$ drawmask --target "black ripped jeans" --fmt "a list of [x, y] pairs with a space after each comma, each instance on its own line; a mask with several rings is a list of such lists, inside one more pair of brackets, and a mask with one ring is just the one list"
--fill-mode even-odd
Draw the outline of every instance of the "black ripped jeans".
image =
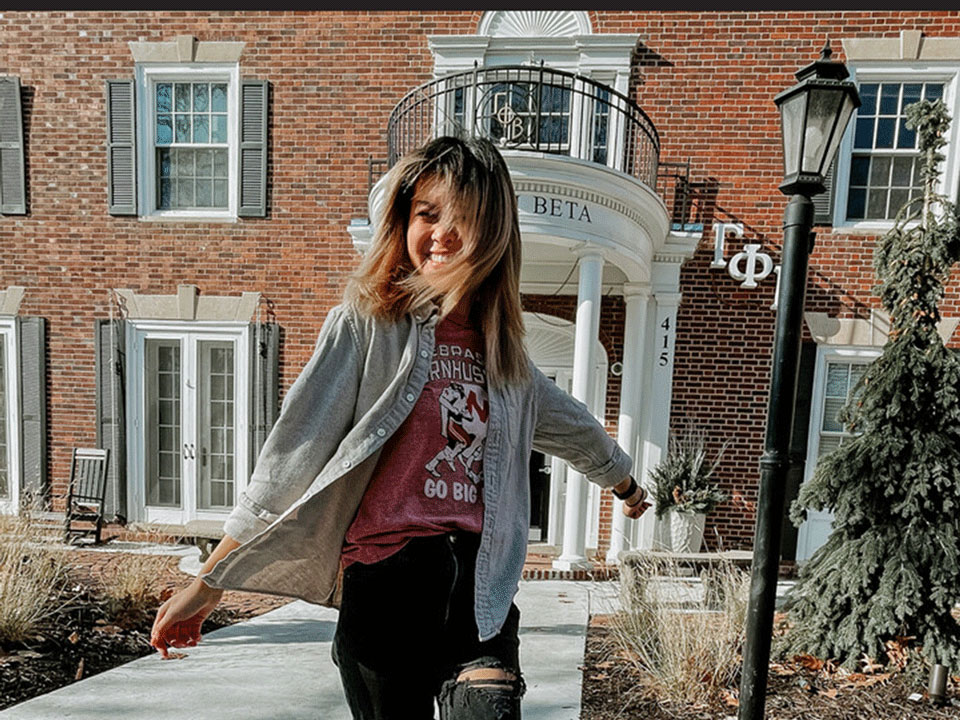
[[[339, 669], [349, 707], [355, 720], [425, 720], [434, 718], [434, 698], [439, 696], [442, 720], [519, 720], [523, 683], [519, 669], [518, 608], [514, 604], [499, 635], [480, 643], [474, 613], [474, 572], [479, 536], [472, 533], [450, 533], [413, 539], [399, 552], [373, 565], [354, 563], [344, 571], [342, 603], [332, 649], [333, 659]], [[512, 684], [489, 682], [454, 683], [461, 669], [492, 666], [509, 672], [517, 678]]]

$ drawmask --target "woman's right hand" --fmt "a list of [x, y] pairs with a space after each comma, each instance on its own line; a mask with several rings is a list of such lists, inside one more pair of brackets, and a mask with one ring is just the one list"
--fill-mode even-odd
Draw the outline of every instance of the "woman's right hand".
[[152, 627], [150, 644], [158, 650], [164, 659], [169, 658], [168, 647], [178, 648], [195, 646], [201, 639], [200, 629], [203, 621], [214, 609], [222, 597], [223, 590], [212, 588], [197, 578], [187, 587], [175, 594], [162, 604], [158, 611]]

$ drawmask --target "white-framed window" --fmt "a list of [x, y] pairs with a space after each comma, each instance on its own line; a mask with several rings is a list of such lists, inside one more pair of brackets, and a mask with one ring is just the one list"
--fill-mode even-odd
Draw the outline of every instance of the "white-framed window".
[[128, 336], [128, 407], [129, 429], [127, 475], [131, 509], [144, 522], [184, 524], [192, 520], [221, 520], [231, 511], [249, 476], [249, 327], [246, 323], [154, 321], [131, 321]]
[[20, 453], [19, 430], [19, 395], [15, 322], [13, 318], [0, 317], [0, 514], [14, 514], [18, 511], [19, 497], [19, 471]]
[[[881, 349], [872, 347], [847, 347], [822, 345], [817, 348], [804, 475], [804, 483], [812, 478], [819, 458], [838, 448], [851, 437], [837, 416], [851, 396], [869, 364], [881, 355]], [[833, 517], [831, 513], [811, 510], [798, 532], [797, 561], [806, 560], [825, 542], [831, 530]]]
[[240, 125], [240, 69], [236, 63], [214, 64], [206, 63], [201, 65], [174, 64], [168, 65], [138, 64], [136, 69], [137, 97], [137, 167], [140, 216], [146, 219], [197, 219], [233, 221], [238, 217]]
[[[833, 225], [880, 231], [889, 228], [902, 205], [922, 195], [916, 133], [906, 127], [905, 107], [921, 99], [943, 99], [951, 116], [956, 118], [958, 109], [957, 77], [960, 65], [905, 63], [896, 65], [853, 67], [850, 75], [856, 81], [862, 104], [850, 122], [838, 152]], [[957, 170], [960, 159], [960, 138], [954, 122], [950, 124], [939, 192], [953, 198], [957, 196]]]

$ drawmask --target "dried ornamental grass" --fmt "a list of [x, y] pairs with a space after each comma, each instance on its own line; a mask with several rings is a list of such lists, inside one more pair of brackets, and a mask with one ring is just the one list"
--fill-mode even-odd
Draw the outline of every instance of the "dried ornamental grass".
[[42, 622], [59, 611], [63, 606], [68, 577], [69, 566], [64, 552], [48, 544], [37, 525], [27, 518], [12, 516], [0, 516], [0, 645], [24, 642], [34, 638]]
[[621, 576], [628, 585], [621, 588], [622, 609], [611, 616], [609, 624], [610, 634], [622, 657], [640, 673], [647, 691], [665, 703], [701, 706], [710, 704], [720, 697], [723, 690], [735, 687], [739, 677], [749, 588], [749, 575], [731, 564], [723, 564], [705, 574], [701, 589], [683, 582], [680, 568], [673, 561], [645, 560]]
[[[132, 619], [142, 615], [155, 612], [161, 593], [160, 580], [164, 574], [170, 555], [158, 555], [145, 551], [118, 554], [112, 559], [104, 578], [102, 592], [105, 601], [107, 613], [116, 620]], [[147, 542], [157, 542], [168, 537], [143, 529], [147, 536]], [[131, 530], [138, 530], [137, 526], [131, 526]]]

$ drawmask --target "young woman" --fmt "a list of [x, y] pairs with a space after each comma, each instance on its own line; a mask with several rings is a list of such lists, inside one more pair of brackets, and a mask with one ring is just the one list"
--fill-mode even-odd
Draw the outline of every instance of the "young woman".
[[445, 718], [518, 718], [523, 685], [519, 667], [518, 610], [513, 602], [526, 554], [529, 518], [529, 457], [532, 448], [563, 458], [592, 481], [615, 491], [627, 516], [637, 518], [647, 509], [646, 494], [629, 475], [631, 462], [582, 403], [568, 396], [534, 367], [524, 350], [519, 284], [521, 245], [515, 193], [504, 161], [491, 142], [443, 137], [402, 158], [390, 172], [384, 212], [372, 247], [349, 283], [344, 304], [333, 309], [324, 323], [313, 356], [286, 395], [280, 415], [263, 448], [250, 481], [224, 528], [226, 534], [195, 582], [160, 606], [150, 642], [166, 657], [168, 648], [196, 645], [201, 624], [228, 588], [283, 594], [341, 608], [332, 650], [354, 718], [432, 718], [435, 697]]

